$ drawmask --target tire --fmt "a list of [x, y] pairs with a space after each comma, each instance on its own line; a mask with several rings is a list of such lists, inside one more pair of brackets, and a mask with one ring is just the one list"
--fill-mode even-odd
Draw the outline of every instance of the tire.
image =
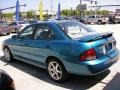
[[4, 53], [4, 56], [6, 61], [8, 62], [12, 62], [13, 61], [13, 57], [8, 47], [4, 47], [4, 51], [3, 49]]
[[103, 23], [102, 22], [101, 20], [98, 20], [98, 23], [99, 25]]
[[19, 32], [18, 31], [17, 27], [16, 29], [15, 27], [15, 33]]
[[47, 70], [50, 77], [53, 81], [61, 83], [59, 82], [65, 82], [63, 81], [67, 80], [68, 76], [68, 74], [63, 64], [57, 60], [53, 58], [54, 59], [49, 60], [47, 64]]
[[10, 35], [10, 33], [7, 33], [7, 35]]
[[106, 24], [106, 22], [103, 22], [103, 24]]
[[120, 21], [117, 23], [120, 24]]

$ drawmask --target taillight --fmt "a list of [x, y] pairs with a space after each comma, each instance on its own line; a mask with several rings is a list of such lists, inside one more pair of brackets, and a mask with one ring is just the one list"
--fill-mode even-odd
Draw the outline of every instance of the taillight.
[[89, 60], [95, 60], [96, 58], [96, 53], [94, 49], [92, 49], [85, 51], [80, 57], [81, 62], [82, 61]]

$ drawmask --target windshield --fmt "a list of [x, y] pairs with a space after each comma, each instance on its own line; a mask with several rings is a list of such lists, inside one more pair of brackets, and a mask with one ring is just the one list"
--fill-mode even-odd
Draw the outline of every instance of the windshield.
[[96, 32], [90, 28], [83, 24], [79, 22], [75, 21], [66, 21], [68, 22], [63, 22], [58, 24], [60, 28], [64, 33], [65, 31], [65, 35], [66, 33], [70, 38], [75, 39], [88, 35], [96, 33], [98, 32]]
[[0, 26], [4, 26], [7, 25], [7, 22], [3, 21], [0, 21]]
[[29, 22], [27, 21], [21, 21], [17, 23], [21, 24], [29, 24]]

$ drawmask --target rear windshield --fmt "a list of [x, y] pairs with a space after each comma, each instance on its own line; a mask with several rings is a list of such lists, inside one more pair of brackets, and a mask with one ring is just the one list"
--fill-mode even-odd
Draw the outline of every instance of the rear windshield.
[[67, 35], [71, 38], [73, 39], [77, 39], [84, 36], [95, 33], [98, 33], [96, 32], [90, 28], [89, 28], [85, 25], [84, 24], [77, 21], [66, 21], [68, 22], [63, 22], [58, 24], [59, 28]]
[[19, 24], [28, 24], [28, 22], [26, 21], [23, 21], [19, 22]]

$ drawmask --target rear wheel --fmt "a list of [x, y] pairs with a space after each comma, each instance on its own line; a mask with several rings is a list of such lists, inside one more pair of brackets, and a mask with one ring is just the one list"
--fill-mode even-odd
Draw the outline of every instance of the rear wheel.
[[8, 47], [5, 47], [4, 50], [4, 54], [5, 60], [9, 62], [13, 61], [12, 55]]
[[7, 33], [7, 35], [10, 35], [10, 33]]
[[47, 68], [49, 75], [51, 78], [53, 80], [57, 82], [61, 82], [65, 81], [68, 77], [68, 74], [65, 68], [62, 63], [61, 63], [55, 59], [50, 59], [52, 60], [49, 60], [47, 64]]
[[9, 33], [2, 33], [4, 34], [1, 34], [5, 36], [11, 34]]
[[98, 24], [102, 24], [102, 21], [100, 20], [98, 20]]
[[15, 27], [15, 33], [19, 32], [18, 31], [17, 27], [16, 29]]

